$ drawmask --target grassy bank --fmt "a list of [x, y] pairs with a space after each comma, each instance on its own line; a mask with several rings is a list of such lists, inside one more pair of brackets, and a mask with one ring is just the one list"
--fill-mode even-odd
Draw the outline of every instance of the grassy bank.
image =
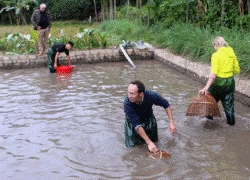
[[[105, 35], [99, 32], [97, 27], [100, 23], [89, 24], [91, 23], [76, 21], [64, 21], [62, 22], [53, 22], [50, 32], [50, 45], [60, 42], [65, 43], [68, 41], [73, 41], [75, 45], [75, 50], [82, 50], [96, 48], [105, 48], [107, 43], [106, 44]], [[37, 43], [38, 39], [37, 32], [34, 30], [32, 25], [27, 25], [25, 26], [0, 26], [0, 51], [4, 52], [8, 54], [23, 54], [38, 53], [38, 48]]]
[[[160, 48], [167, 48], [175, 53], [187, 56], [191, 61], [200, 61], [210, 63], [210, 58], [214, 50], [212, 44], [212, 40], [217, 36], [223, 36], [234, 49], [240, 63], [241, 69], [243, 73], [250, 72], [250, 33], [236, 30], [237, 29], [221, 29], [218, 31], [214, 31], [211, 29], [202, 29], [193, 25], [180, 23], [178, 24], [174, 24], [170, 27], [165, 27], [163, 23], [156, 24], [149, 28], [137, 22], [131, 22], [124, 20], [111, 21], [113, 22], [108, 21], [100, 24], [92, 24], [76, 21], [54, 22], [52, 24], [50, 42], [52, 44], [58, 42], [65, 42], [69, 40], [74, 41], [76, 45], [74, 49], [79, 50], [98, 48], [103, 48], [107, 46], [116, 46], [121, 44], [122, 40], [129, 40], [135, 42], [142, 40]], [[36, 32], [32, 30], [32, 25], [26, 26], [0, 26], [0, 51], [15, 51], [18, 53], [37, 53], [36, 37], [35, 36]], [[29, 43], [25, 43], [21, 46], [20, 40], [18, 41], [19, 45], [6, 46], [6, 44], [10, 44], [10, 42], [5, 42], [6, 33], [13, 33], [32, 34], [32, 39]]]
[[107, 42], [117, 43], [121, 42], [122, 39], [134, 41], [142, 40], [161, 48], [168, 48], [173, 52], [179, 54], [187, 56], [189, 60], [195, 61], [199, 61], [203, 62], [210, 63], [211, 56], [215, 51], [212, 45], [213, 39], [217, 36], [223, 36], [229, 44], [234, 50], [240, 64], [242, 73], [250, 72], [250, 33], [248, 32], [239, 31], [235, 29], [227, 29], [223, 28], [218, 31], [214, 31], [211, 29], [202, 29], [193, 25], [180, 23], [178, 24], [174, 24], [170, 27], [165, 27], [164, 24], [157, 24], [148, 29], [136, 22], [120, 21], [115, 22], [105, 22], [100, 25], [99, 28], [107, 33], [108, 33], [108, 37], [113, 37]]
[[[82, 23], [77, 21], [67, 21], [63, 22], [53, 22], [51, 30], [51, 36], [58, 37], [60, 34], [62, 28], [69, 36], [69, 37], [77, 33], [80, 27], [89, 25], [87, 23], [85, 24]], [[0, 39], [2, 39], [6, 33], [15, 34], [15, 33], [28, 34], [33, 30], [33, 26], [30, 24], [31, 25], [27, 25], [17, 26], [19, 25], [13, 26], [0, 26]]]

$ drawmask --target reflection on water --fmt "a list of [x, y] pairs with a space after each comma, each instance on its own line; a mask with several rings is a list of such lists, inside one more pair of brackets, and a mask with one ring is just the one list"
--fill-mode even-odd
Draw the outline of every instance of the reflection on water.
[[[186, 117], [185, 114], [189, 103], [203, 85], [198, 82], [194, 81], [156, 61], [136, 61], [137, 68], [133, 69], [125, 62], [81, 65], [70, 74], [49, 74], [47, 68], [4, 71], [0, 71], [0, 94], [1, 130], [0, 135], [1, 179], [146, 179], [249, 179], [250, 175], [249, 151], [250, 123], [249, 110], [236, 102], [236, 115], [237, 121], [235, 127], [230, 127], [226, 124], [224, 112], [221, 117], [211, 121], [195, 117]], [[124, 124], [123, 101], [126, 95], [128, 82], [135, 79], [141, 79], [145, 84], [147, 88], [159, 92], [171, 102], [178, 133], [173, 138], [169, 132], [167, 116], [162, 108], [154, 107], [155, 115], [158, 121], [159, 133], [159, 141], [157, 145], [160, 149], [168, 151], [173, 157], [169, 160], [155, 160], [146, 157], [147, 146], [143, 145], [132, 148], [126, 148], [124, 144]]]

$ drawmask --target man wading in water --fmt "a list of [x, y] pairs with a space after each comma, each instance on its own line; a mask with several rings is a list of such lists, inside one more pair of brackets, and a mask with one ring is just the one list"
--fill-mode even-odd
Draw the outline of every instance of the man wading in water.
[[124, 110], [126, 118], [125, 123], [125, 143], [127, 147], [132, 147], [141, 142], [146, 142], [148, 147], [149, 151], [153, 152], [158, 151], [157, 147], [155, 146], [154, 142], [158, 141], [158, 137], [157, 124], [152, 108], [153, 104], [164, 107], [170, 121], [170, 130], [173, 136], [176, 131], [175, 123], [173, 119], [172, 110], [168, 101], [155, 92], [150, 90], [145, 90], [145, 86], [141, 81], [135, 80], [130, 83], [128, 87], [128, 95], [124, 101]]
[[59, 56], [61, 52], [65, 52], [68, 58], [68, 65], [75, 67], [74, 65], [71, 65], [71, 59], [69, 53], [69, 51], [73, 48], [74, 44], [74, 43], [70, 41], [66, 44], [56, 44], [51, 47], [48, 51], [48, 65], [50, 72], [51, 73], [55, 73], [58, 66], [60, 65], [59, 60]]

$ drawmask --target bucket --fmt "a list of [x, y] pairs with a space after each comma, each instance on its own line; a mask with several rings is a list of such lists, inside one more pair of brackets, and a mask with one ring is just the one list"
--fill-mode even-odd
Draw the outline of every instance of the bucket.
[[70, 73], [72, 68], [72, 66], [59, 66], [56, 68], [56, 72], [59, 73]]

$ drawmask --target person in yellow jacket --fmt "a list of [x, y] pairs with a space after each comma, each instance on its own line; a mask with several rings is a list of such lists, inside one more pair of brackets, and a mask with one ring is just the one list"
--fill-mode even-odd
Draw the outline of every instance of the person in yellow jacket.
[[[240, 74], [240, 69], [239, 64], [236, 56], [232, 48], [228, 44], [223, 37], [216, 37], [213, 41], [213, 45], [216, 52], [212, 54], [211, 63], [211, 71], [209, 75], [209, 78], [205, 87], [198, 92], [205, 94], [209, 93], [214, 97], [217, 102], [221, 100], [227, 119], [227, 123], [231, 126], [235, 124], [234, 107], [234, 97], [235, 85], [234, 74]], [[213, 117], [206, 117], [209, 119], [213, 119]]]

